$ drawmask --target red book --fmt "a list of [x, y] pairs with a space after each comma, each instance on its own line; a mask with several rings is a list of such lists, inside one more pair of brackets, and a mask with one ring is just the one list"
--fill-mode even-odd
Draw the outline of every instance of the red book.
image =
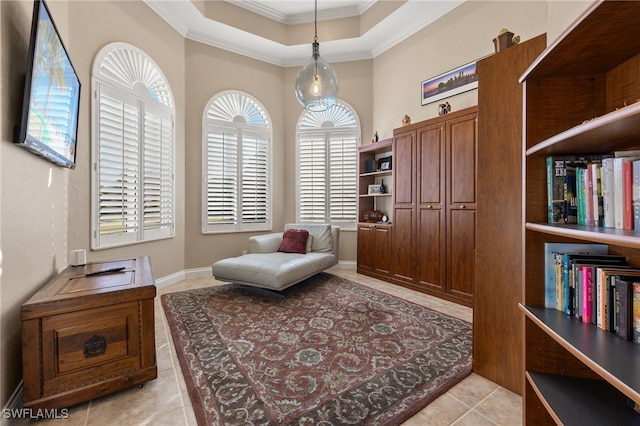
[[593, 318], [592, 315], [593, 288], [592, 273], [592, 267], [588, 266], [581, 266], [582, 274], [581, 292], [582, 294], [582, 322], [591, 323]]
[[623, 162], [623, 229], [628, 230], [633, 230], [633, 161]]

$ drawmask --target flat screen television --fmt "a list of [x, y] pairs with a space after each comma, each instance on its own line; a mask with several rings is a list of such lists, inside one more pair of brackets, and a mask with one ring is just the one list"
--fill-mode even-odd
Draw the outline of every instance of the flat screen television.
[[21, 118], [21, 123], [15, 127], [14, 143], [63, 167], [75, 168], [78, 119], [80, 98], [80, 81], [66, 50], [48, 7], [43, 0], [35, 0], [33, 14], [29, 46], [27, 68]]

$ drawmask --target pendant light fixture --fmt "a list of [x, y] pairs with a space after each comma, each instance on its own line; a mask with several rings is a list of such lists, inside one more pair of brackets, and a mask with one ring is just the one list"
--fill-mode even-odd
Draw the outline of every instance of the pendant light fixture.
[[330, 65], [320, 57], [317, 30], [317, 0], [315, 0], [315, 13], [314, 17], [315, 29], [314, 41], [312, 45], [312, 56], [298, 73], [296, 78], [295, 93], [298, 100], [305, 109], [316, 112], [325, 110], [336, 104], [337, 100], [338, 86], [338, 82], [336, 73]]

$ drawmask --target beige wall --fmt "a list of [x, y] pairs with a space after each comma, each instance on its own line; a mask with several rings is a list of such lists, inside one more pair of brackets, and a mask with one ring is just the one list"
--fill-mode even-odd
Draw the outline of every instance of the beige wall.
[[[77, 168], [69, 174], [68, 202], [69, 216], [68, 250], [86, 248], [88, 261], [104, 260], [145, 255], [150, 255], [154, 276], [160, 278], [184, 269], [185, 234], [184, 229], [185, 207], [184, 179], [185, 159], [185, 40], [176, 31], [141, 1], [74, 1], [69, 3], [70, 20], [73, 24], [70, 29], [70, 55], [83, 84], [82, 89], [80, 123], [78, 137]], [[115, 41], [125, 42], [136, 46], [150, 56], [162, 71], [167, 79], [173, 94], [175, 103], [175, 134], [176, 138], [175, 159], [175, 207], [176, 229], [174, 238], [104, 250], [89, 251], [90, 237], [91, 190], [90, 181], [91, 161], [90, 132], [90, 106], [91, 74], [94, 57], [103, 46]]]
[[[203, 111], [208, 101], [217, 93], [231, 89], [243, 91], [256, 98], [267, 110], [272, 121], [273, 133], [273, 176], [272, 183], [273, 231], [282, 230], [285, 223], [295, 221], [295, 127], [303, 111], [295, 97], [293, 87], [299, 67], [283, 68], [264, 63], [196, 42], [186, 41], [186, 74], [187, 78], [186, 133], [186, 236], [185, 265], [187, 269], [207, 267], [217, 260], [227, 257], [240, 255], [243, 249], [247, 249], [249, 233], [201, 234], [202, 133], [201, 122]], [[371, 60], [334, 64], [340, 81], [340, 98], [351, 105], [359, 115], [364, 135], [370, 140], [373, 93]], [[341, 260], [355, 260], [355, 232], [345, 232], [341, 234]]]
[[[108, 42], [124, 41], [135, 45], [151, 56], [169, 79], [176, 103], [176, 237], [172, 239], [88, 253], [89, 261], [147, 254], [151, 256], [155, 277], [159, 278], [191, 268], [209, 267], [216, 258], [240, 252], [246, 246], [247, 234], [201, 235], [200, 228], [201, 115], [207, 100], [220, 90], [239, 89], [253, 95], [268, 109], [274, 124], [274, 230], [295, 219], [295, 125], [302, 111], [293, 94], [293, 85], [298, 67], [280, 68], [185, 40], [140, 1], [50, 1], [49, 5], [83, 83], [78, 152], [78, 168], [72, 171], [59, 168], [11, 144], [13, 124], [18, 121], [32, 5], [31, 1], [4, 1], [0, 2], [1, 63], [0, 68], [1, 96], [0, 191], [0, 404], [4, 407], [20, 380], [20, 306], [50, 278], [66, 266], [70, 250], [89, 247], [90, 182], [89, 97], [91, 64], [96, 53]], [[548, 30], [550, 42], [591, 2], [554, 2], [467, 2], [439, 21], [373, 60], [334, 64], [340, 80], [340, 97], [354, 107], [361, 120], [363, 142], [367, 143], [376, 129], [382, 138], [390, 137], [394, 127], [399, 127], [404, 114], [409, 114], [415, 122], [434, 116], [436, 105], [420, 106], [420, 81], [493, 52], [492, 39], [502, 27], [507, 27], [525, 40]], [[355, 260], [355, 233], [344, 233], [341, 243], [341, 260]], [[476, 104], [477, 96], [475, 90], [450, 100], [454, 110]]]
[[[68, 194], [67, 190], [71, 171], [56, 166], [12, 144], [13, 125], [20, 121], [20, 113], [32, 12], [32, 2], [9, 2], [1, 1], [0, 6], [2, 12], [0, 24], [1, 36], [2, 126], [0, 150], [2, 179], [0, 188], [1, 204], [0, 250], [2, 254], [1, 320], [2, 340], [0, 344], [2, 381], [0, 402], [5, 403], [21, 379], [20, 362], [21, 333], [20, 316], [20, 306], [52, 276], [67, 265]], [[69, 38], [66, 2], [51, 4], [51, 11], [63, 37]]]
[[240, 255], [247, 246], [248, 233], [202, 234], [201, 230], [202, 148], [202, 118], [205, 106], [217, 93], [227, 90], [240, 90], [257, 99], [266, 109], [272, 122], [273, 138], [273, 178], [272, 182], [274, 229], [281, 230], [284, 225], [284, 151], [288, 145], [284, 137], [283, 124], [284, 120], [283, 103], [283, 80], [284, 72], [282, 68], [238, 55], [193, 41], [187, 41], [185, 59], [187, 84], [186, 127], [186, 184], [185, 188], [186, 202], [186, 245], [185, 256], [187, 269], [211, 266], [213, 262], [222, 258]]
[[163, 241], [88, 253], [88, 260], [110, 259], [141, 255], [151, 255], [155, 277], [161, 277], [184, 269], [184, 39], [142, 2], [80, 2], [50, 1], [48, 5], [82, 82], [76, 170], [69, 170], [58, 167], [12, 144], [12, 126], [18, 122], [23, 87], [33, 2], [29, 1], [1, 1], [0, 5], [2, 37], [2, 141], [0, 145], [1, 169], [1, 219], [0, 238], [2, 258], [1, 319], [1, 387], [0, 402], [4, 406], [21, 379], [20, 306], [53, 276], [66, 267], [70, 249], [89, 248], [90, 226], [90, 145], [89, 126], [90, 72], [93, 58], [100, 48], [111, 41], [124, 41], [135, 45], [148, 53], [162, 69], [171, 85], [176, 103], [176, 215], [177, 219], [176, 238]]

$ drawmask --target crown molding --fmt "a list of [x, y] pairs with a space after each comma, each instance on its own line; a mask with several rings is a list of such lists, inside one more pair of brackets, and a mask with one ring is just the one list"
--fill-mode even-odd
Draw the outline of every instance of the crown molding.
[[[199, 42], [261, 61], [282, 67], [301, 66], [310, 58], [310, 44], [284, 45], [274, 41], [205, 17], [189, 0], [143, 0], [147, 5], [185, 38]], [[329, 62], [342, 62], [369, 59], [373, 59], [462, 4], [466, 0], [444, 0], [438, 1], [408, 0], [364, 34], [359, 37], [324, 42], [320, 41], [322, 57]], [[242, 0], [249, 3], [259, 3], [254, 0]]]

